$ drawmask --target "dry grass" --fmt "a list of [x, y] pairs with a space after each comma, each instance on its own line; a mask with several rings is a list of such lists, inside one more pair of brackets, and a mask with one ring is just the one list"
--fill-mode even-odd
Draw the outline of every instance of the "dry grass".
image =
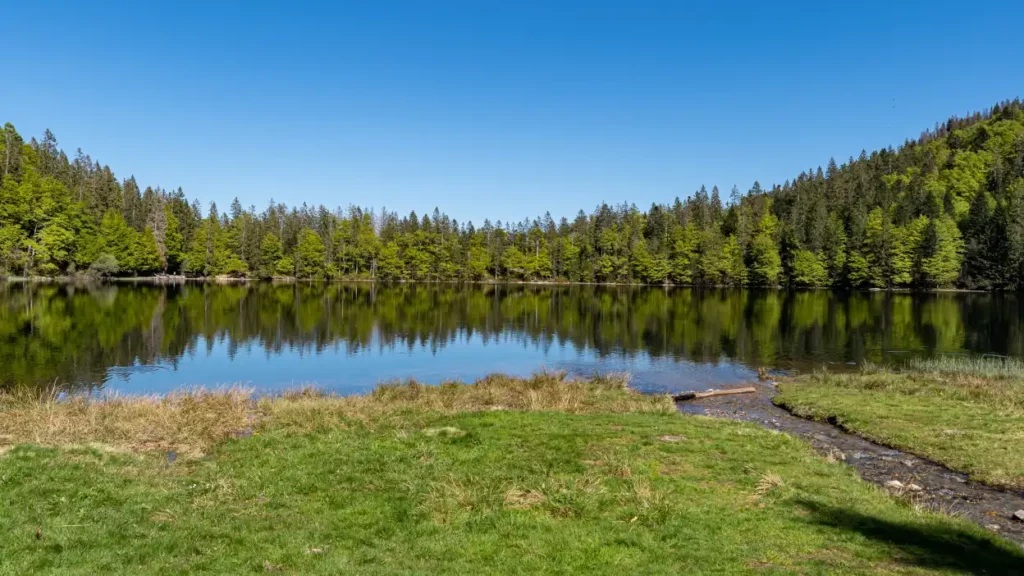
[[497, 410], [528, 411], [554, 411], [578, 414], [597, 413], [671, 413], [676, 409], [668, 395], [655, 396], [641, 394], [629, 389], [627, 375], [606, 375], [584, 380], [569, 379], [563, 372], [541, 372], [529, 378], [515, 378], [503, 375], [490, 375], [470, 385], [449, 381], [438, 386], [423, 385], [415, 381], [380, 385], [370, 395], [338, 397], [311, 392], [260, 401], [259, 411], [269, 426], [309, 430], [335, 429], [354, 419], [365, 423], [386, 416], [401, 417], [409, 412], [452, 413]]
[[769, 472], [760, 477], [755, 488], [755, 494], [758, 496], [766, 496], [785, 486], [784, 480], [777, 474]]
[[251, 395], [241, 388], [215, 391], [200, 390], [178, 393], [162, 397], [111, 397], [99, 398], [77, 397], [61, 400], [52, 397], [42, 398], [13, 394], [0, 395], [0, 446], [27, 444], [54, 446], [96, 443], [118, 450], [173, 450], [185, 456], [200, 455], [211, 445], [252, 425]]
[[513, 487], [505, 492], [504, 499], [504, 503], [507, 508], [525, 510], [542, 504], [547, 499], [543, 494], [535, 490], [522, 490], [517, 487]]
[[[52, 395], [0, 394], [0, 453], [17, 443], [55, 446], [96, 443], [115, 449], [135, 451], [156, 450], [174, 451], [185, 458], [201, 455], [216, 443], [237, 434], [272, 427], [307, 431], [342, 428], [352, 421], [370, 423], [378, 419], [404, 418], [412, 413], [451, 413], [488, 410], [553, 411], [580, 413], [672, 412], [674, 408], [667, 396], [646, 396], [628, 389], [626, 376], [604, 376], [586, 380], [570, 380], [565, 374], [544, 372], [525, 379], [491, 375], [473, 384], [447, 383], [437, 386], [422, 385], [414, 381], [403, 384], [386, 384], [363, 396], [337, 397], [307, 388], [268, 398], [254, 399], [249, 390], [188, 391], [161, 397], [77, 397], [59, 400]], [[430, 429], [423, 433], [457, 435], [454, 430]]]

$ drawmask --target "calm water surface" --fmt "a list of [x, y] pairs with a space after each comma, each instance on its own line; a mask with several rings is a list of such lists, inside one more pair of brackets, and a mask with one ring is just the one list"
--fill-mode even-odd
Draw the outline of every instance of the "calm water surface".
[[880, 363], [897, 363], [912, 355], [979, 353], [1022, 355], [1022, 311], [1014, 295], [973, 294], [841, 293], [821, 291], [704, 290], [622, 287], [379, 285], [363, 284], [137, 285], [74, 286], [0, 283], [0, 387], [58, 385], [66, 389], [158, 394], [183, 387], [241, 384], [267, 392], [309, 384], [344, 393], [364, 392], [382, 381], [411, 378], [431, 383], [452, 379], [469, 381], [493, 372], [526, 375], [543, 368], [581, 374], [629, 371], [635, 387], [649, 392], [699, 389], [753, 379], [757, 366], [804, 371], [826, 366], [837, 371], [866, 359]]

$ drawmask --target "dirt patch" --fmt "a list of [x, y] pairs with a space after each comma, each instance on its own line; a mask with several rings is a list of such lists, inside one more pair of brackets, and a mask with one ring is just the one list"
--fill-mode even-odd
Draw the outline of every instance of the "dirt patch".
[[1013, 521], [1013, 513], [1024, 508], [1024, 492], [1004, 490], [973, 481], [965, 474], [953, 471], [941, 465], [902, 451], [879, 445], [847, 432], [832, 424], [799, 418], [772, 403], [771, 399], [776, 393], [774, 386], [770, 384], [756, 384], [756, 394], [725, 396], [681, 402], [676, 404], [681, 412], [751, 422], [806, 439], [825, 458], [842, 461], [854, 467], [864, 479], [883, 486], [896, 480], [903, 487], [914, 485], [915, 490], [899, 491], [919, 505], [965, 518], [1024, 547], [1024, 523]]

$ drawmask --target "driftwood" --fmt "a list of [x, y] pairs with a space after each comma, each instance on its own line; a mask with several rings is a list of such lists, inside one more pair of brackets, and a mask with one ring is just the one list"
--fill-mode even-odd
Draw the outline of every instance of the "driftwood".
[[674, 401], [683, 401], [728, 395], [751, 393], [755, 393], [757, 388], [751, 387], [744, 387], [742, 388], [737, 388], [721, 390], [711, 390], [704, 392], [686, 392], [672, 396]]

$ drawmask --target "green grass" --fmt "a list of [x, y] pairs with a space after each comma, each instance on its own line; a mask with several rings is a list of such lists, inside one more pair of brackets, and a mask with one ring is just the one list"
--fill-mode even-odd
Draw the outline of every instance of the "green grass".
[[901, 372], [870, 368], [858, 374], [836, 374], [820, 373], [783, 382], [775, 402], [804, 417], [834, 421], [849, 430], [875, 441], [926, 457], [985, 482], [1003, 487], [1024, 488], [1024, 367], [1018, 361], [948, 358], [912, 362]]
[[[802, 441], [744, 423], [683, 416], [664, 408], [664, 399], [643, 399], [611, 385], [571, 385], [540, 379], [510, 382], [526, 395], [487, 391], [495, 383], [439, 389], [393, 386], [361, 399], [338, 399], [306, 394], [255, 403], [258, 417], [253, 436], [214, 442], [201, 454], [168, 462], [165, 451], [115, 448], [87, 436], [110, 434], [103, 425], [85, 429], [78, 446], [18, 444], [0, 456], [0, 571], [5, 574], [196, 573], [395, 574], [575, 573], [640, 574], [913, 574], [1010, 573], [1024, 564], [1024, 553], [972, 524], [917, 508], [858, 479], [851, 467], [822, 460]], [[518, 398], [529, 404], [510, 410], [484, 406], [496, 399], [508, 403]], [[71, 416], [61, 415], [62, 431]]]
[[1024, 382], [1024, 361], [1014, 358], [985, 357], [969, 356], [939, 356], [927, 358], [917, 358], [909, 360], [906, 365], [907, 370], [915, 372], [931, 373], [964, 377], [972, 376], [996, 379], [1010, 379]]

